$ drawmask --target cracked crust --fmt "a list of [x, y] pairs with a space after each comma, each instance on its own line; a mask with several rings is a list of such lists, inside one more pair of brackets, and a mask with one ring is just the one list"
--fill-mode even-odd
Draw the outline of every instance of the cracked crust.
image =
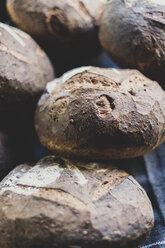
[[163, 0], [149, 0], [111, 0], [107, 5], [101, 17], [99, 35], [100, 41], [103, 47], [116, 62], [120, 65], [125, 68], [134, 68], [138, 69], [148, 76], [159, 81], [165, 89], [164, 81], [165, 75], [165, 28], [165, 4]]
[[69, 43], [73, 41], [80, 40], [84, 37], [88, 40], [90, 36], [96, 36], [94, 35], [97, 31], [98, 19], [107, 0], [89, 0], [91, 1], [83, 0], [36, 0], [35, 2], [32, 0], [27, 1], [17, 0], [8, 0], [7, 5], [8, 11], [12, 19], [19, 27], [32, 35], [36, 37], [44, 38], [46, 37], [52, 38], [61, 43]]
[[41, 160], [33, 167], [26, 165], [19, 166], [8, 175], [2, 182], [0, 186], [0, 232], [1, 236], [0, 243], [0, 247], [7, 248], [23, 248], [38, 247], [42, 248], [67, 247], [71, 245], [81, 245], [81, 247], [109, 247], [113, 248], [120, 247], [136, 247], [140, 245], [145, 241], [149, 234], [153, 225], [153, 213], [151, 204], [145, 192], [137, 182], [130, 176], [126, 173], [117, 169], [110, 164], [89, 163], [81, 162], [49, 156]]
[[13, 107], [13, 104], [23, 103], [27, 101], [32, 102], [37, 97], [39, 97], [48, 81], [54, 79], [54, 74], [52, 66], [47, 56], [40, 48], [30, 36], [23, 32], [17, 29], [2, 23], [0, 23], [0, 82], [0, 109], [9, 107]]
[[91, 67], [87, 67], [73, 70], [67, 73], [62, 77], [53, 81], [48, 84], [45, 92], [38, 103], [35, 119], [35, 127], [42, 144], [53, 152], [64, 156], [79, 157], [90, 159], [101, 160], [113, 158], [124, 158], [140, 156], [152, 150], [165, 140], [165, 94], [157, 82], [152, 81], [144, 76], [139, 72], [135, 70], [127, 70], [105, 69]]

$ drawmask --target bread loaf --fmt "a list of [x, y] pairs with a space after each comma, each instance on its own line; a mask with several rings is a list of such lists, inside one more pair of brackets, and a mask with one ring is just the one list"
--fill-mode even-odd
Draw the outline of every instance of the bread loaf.
[[30, 36], [23, 32], [15, 28], [2, 23], [0, 23], [0, 87], [0, 109], [11, 107], [14, 105], [26, 102], [31, 103], [35, 98], [39, 97], [48, 81], [54, 79], [54, 74], [52, 66], [47, 56]]
[[109, 164], [89, 163], [68, 160], [51, 156], [45, 158], [40, 161], [33, 167], [25, 165], [19, 166], [6, 177], [2, 182], [0, 186], [0, 247], [7, 248], [39, 248], [68, 247], [72, 245], [77, 245], [83, 247], [89, 247], [134, 248], [142, 244], [148, 236], [153, 225], [153, 213], [151, 204], [145, 192], [135, 180], [125, 172], [118, 170]]
[[[31, 0], [7, 0], [7, 8], [10, 15], [13, 21], [22, 29], [33, 36], [39, 39], [53, 39], [55, 42], [65, 44], [71, 44], [79, 42], [84, 42], [92, 40], [94, 44], [97, 40], [97, 36], [98, 20], [105, 4], [107, 0], [59, 0], [39, 0], [35, 1]], [[92, 48], [92, 43], [90, 45]]]
[[165, 4], [165, 0], [110, 0], [107, 4], [101, 17], [99, 35], [100, 41], [103, 47], [115, 61], [119, 65], [125, 68], [135, 68], [139, 70], [148, 76], [160, 82], [164, 89], [165, 87], [164, 81], [165, 75]]
[[56, 154], [72, 157], [79, 157], [92, 160], [98, 160], [126, 158], [140, 156], [152, 150], [165, 140], [165, 135], [164, 131], [165, 125], [165, 94], [157, 82], [152, 81], [144, 76], [139, 72], [135, 70], [104, 69], [93, 67], [80, 68], [67, 73], [62, 77], [48, 84], [44, 93], [40, 100], [36, 111], [35, 124], [38, 135], [42, 144], [47, 148]]

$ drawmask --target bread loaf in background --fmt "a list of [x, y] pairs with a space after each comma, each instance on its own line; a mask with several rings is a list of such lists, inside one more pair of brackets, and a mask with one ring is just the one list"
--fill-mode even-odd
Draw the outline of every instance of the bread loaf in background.
[[46, 83], [54, 78], [54, 73], [53, 68], [47, 56], [44, 52], [30, 36], [22, 31], [8, 25], [0, 23], [0, 85], [0, 110], [7, 108], [13, 108], [14, 105], [18, 105], [23, 104], [27, 102], [30, 104], [38, 97], [41, 95], [45, 87]]
[[109, 54], [112, 59], [119, 65], [125, 68], [136, 68], [149, 77], [160, 82], [162, 86], [165, 90], [165, 82], [164, 84], [165, 73], [165, 1], [163, 0], [110, 0], [107, 4], [101, 17], [99, 29], [99, 35], [100, 41], [103, 47]]
[[104, 7], [106, 0], [65, 0], [39, 0], [35, 1], [31, 0], [7, 0], [7, 6], [8, 12], [12, 19], [16, 24], [20, 28], [35, 37], [39, 39], [49, 40], [53, 40], [58, 43], [72, 45], [78, 43], [83, 43], [90, 42], [90, 47], [92, 47], [97, 41], [98, 21]]

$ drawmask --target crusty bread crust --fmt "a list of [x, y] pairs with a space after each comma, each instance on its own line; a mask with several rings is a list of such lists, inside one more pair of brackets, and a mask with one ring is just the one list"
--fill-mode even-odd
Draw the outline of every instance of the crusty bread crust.
[[[62, 43], [70, 43], [74, 42], [78, 40], [80, 42], [82, 38], [88, 39], [92, 37], [91, 36], [95, 38], [95, 34], [97, 33], [98, 20], [105, 4], [107, 0], [75, 0], [34, 0], [7, 0], [7, 8], [10, 15], [12, 19], [19, 27], [32, 35], [41, 39], [53, 39]], [[95, 40], [92, 41], [95, 42]]]
[[101, 17], [99, 35], [100, 41], [104, 49], [108, 52], [112, 59], [116, 61], [118, 65], [119, 65], [125, 68], [135, 68], [139, 70], [149, 77], [154, 79], [160, 82], [164, 89], [165, 87], [164, 81], [165, 75], [165, 6], [165, 1], [163, 0], [119, 0], [110, 0], [107, 4]]
[[38, 247], [43, 248], [68, 247], [71, 245], [77, 245], [83, 247], [95, 247], [106, 248], [104, 247], [119, 248], [125, 247], [134, 248], [142, 244], [148, 236], [153, 226], [153, 213], [151, 204], [145, 192], [140, 185], [136, 182], [134, 178], [126, 173], [115, 168], [110, 164], [88, 163], [59, 158], [51, 156], [45, 158], [40, 161], [33, 167], [26, 165], [19, 166], [4, 179], [0, 186], [0, 247], [7, 248], [23, 248]]
[[44, 52], [30, 36], [22, 31], [2, 23], [0, 23], [0, 62], [0, 109], [10, 107], [17, 103], [22, 103], [27, 101], [32, 102], [34, 97], [39, 97], [43, 91], [47, 82], [53, 79], [54, 75], [53, 68], [47, 56]]
[[152, 81], [144, 76], [139, 72], [135, 70], [127, 70], [105, 69], [89, 67], [80, 72], [75, 70], [74, 73], [68, 72], [69, 79], [65, 73], [63, 77], [48, 84], [45, 92], [40, 100], [36, 111], [35, 124], [38, 135], [42, 144], [53, 152], [65, 156], [97, 160], [126, 158], [140, 156], [152, 150], [165, 140], [165, 94], [157, 82]]

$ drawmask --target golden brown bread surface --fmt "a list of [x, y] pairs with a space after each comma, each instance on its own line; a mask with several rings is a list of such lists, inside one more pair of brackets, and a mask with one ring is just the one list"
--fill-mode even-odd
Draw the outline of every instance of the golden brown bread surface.
[[39, 97], [48, 81], [54, 79], [54, 74], [52, 66], [47, 56], [40, 48], [32, 38], [27, 34], [17, 29], [2, 23], [0, 23], [0, 109], [8, 107], [13, 107], [14, 104], [22, 103], [27, 101], [32, 102], [34, 98]]
[[80, 68], [67, 73], [62, 77], [48, 84], [44, 93], [40, 100], [36, 111], [35, 124], [38, 135], [42, 144], [53, 152], [64, 156], [79, 157], [95, 160], [101, 160], [113, 158], [124, 158], [140, 156], [150, 151], [164, 141], [165, 137], [165, 94], [157, 82], [151, 81], [136, 70], [127, 70], [105, 69], [90, 67], [85, 68]]
[[103, 47], [116, 62], [116, 63], [125, 68], [135, 68], [139, 70], [148, 76], [160, 82], [164, 89], [165, 67], [165, 0], [111, 0], [107, 4], [101, 17], [99, 35], [100, 41]]
[[7, 248], [43, 248], [66, 247], [70, 245], [80, 245], [83, 247], [92, 247], [131, 248], [139, 246], [145, 241], [149, 234], [153, 225], [153, 213], [151, 204], [145, 192], [139, 184], [133, 178], [126, 173], [115, 168], [110, 164], [89, 163], [81, 162], [49, 156], [41, 160], [33, 167], [25, 165], [19, 166], [6, 177], [2, 182], [0, 186], [0, 247]]

